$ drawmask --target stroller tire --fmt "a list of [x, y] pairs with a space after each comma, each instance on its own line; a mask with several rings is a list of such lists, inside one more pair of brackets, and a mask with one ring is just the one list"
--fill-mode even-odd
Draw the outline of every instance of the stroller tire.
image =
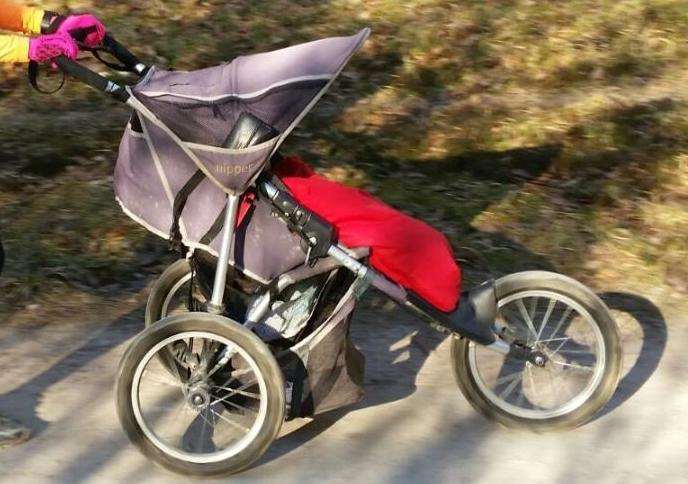
[[451, 344], [452, 365], [458, 386], [473, 407], [485, 416], [505, 426], [540, 432], [575, 428], [589, 421], [601, 410], [614, 394], [619, 378], [622, 356], [617, 327], [606, 305], [586, 286], [562, 274], [540, 271], [530, 271], [508, 275], [495, 282], [499, 308], [497, 323], [504, 326], [521, 341], [535, 347], [547, 356], [546, 364], [540, 367], [512, 356], [499, 354], [466, 339], [454, 338]]
[[[261, 457], [277, 436], [284, 420], [285, 400], [283, 375], [276, 360], [266, 345], [255, 335], [230, 319], [205, 313], [187, 313], [166, 318], [147, 328], [134, 339], [123, 356], [119, 367], [115, 391], [119, 419], [128, 438], [149, 458], [168, 469], [181, 474], [206, 477], [228, 475], [245, 469]], [[188, 345], [188, 367], [179, 366], [176, 379], [170, 375], [170, 368], [160, 363], [164, 358], [159, 352], [180, 341]], [[222, 371], [208, 375], [219, 365], [221, 354], [231, 354], [231, 360], [223, 362]], [[252, 408], [243, 408], [247, 396], [254, 402]], [[231, 402], [235, 396], [245, 399]], [[204, 366], [203, 361], [213, 362]]]
[[[187, 284], [190, 282], [192, 270], [188, 259], [179, 259], [167, 267], [152, 287], [148, 297], [145, 312], [145, 327], [147, 328], [164, 318], [170, 316], [170, 305], [175, 296], [183, 291], [188, 292]], [[174, 361], [173, 353], [169, 352], [169, 357], [160, 358], [162, 364], [170, 369], [170, 373], [174, 376], [174, 372], [171, 366]]]
[[187, 259], [180, 259], [168, 266], [152, 287], [147, 301], [145, 315], [145, 326], [148, 327], [163, 318], [168, 316], [167, 306], [171, 297], [182, 288], [185, 282], [187, 282], [191, 274], [191, 267]]

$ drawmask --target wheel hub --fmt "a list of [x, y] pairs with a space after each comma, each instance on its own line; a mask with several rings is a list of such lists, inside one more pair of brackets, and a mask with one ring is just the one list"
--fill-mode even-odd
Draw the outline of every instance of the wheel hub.
[[190, 388], [187, 394], [187, 400], [188, 404], [191, 408], [196, 410], [200, 412], [209, 406], [211, 401], [211, 396], [208, 385], [204, 383], [199, 383]]
[[545, 366], [547, 362], [547, 358], [542, 352], [538, 351], [532, 351], [531, 356], [529, 360], [534, 365], [538, 367], [543, 367]]
[[512, 343], [509, 355], [510, 356], [520, 360], [526, 361], [537, 367], [544, 367], [548, 361], [547, 355], [543, 352], [535, 348], [517, 343]]

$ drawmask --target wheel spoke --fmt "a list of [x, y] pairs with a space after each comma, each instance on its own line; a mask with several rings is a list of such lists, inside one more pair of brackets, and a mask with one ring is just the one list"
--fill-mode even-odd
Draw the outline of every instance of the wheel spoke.
[[539, 301], [539, 297], [535, 297], [531, 298], [531, 305], [530, 309], [528, 313], [531, 319], [531, 321], [534, 321], [537, 310], [538, 303]]
[[495, 381], [495, 385], [498, 386], [519, 377], [521, 375], [521, 371], [517, 371], [515, 372], [505, 376], [500, 377]]
[[589, 349], [561, 349], [560, 348], [559, 353], [574, 354], [578, 354], [593, 355], [594, 353]]
[[[207, 377], [209, 378], [226, 365], [237, 352], [238, 350], [235, 348], [230, 350], [229, 346], [226, 346], [219, 361], [218, 361], [208, 374]], [[231, 379], [224, 383], [229, 383]]]
[[552, 338], [540, 340], [539, 339], [538, 343], [544, 343], [558, 341], [566, 341], [570, 339], [569, 337], [562, 337], [558, 338]]
[[249, 412], [254, 414], [258, 413], [255, 410], [247, 407], [242, 406], [228, 400], [223, 400], [222, 404], [231, 406], [232, 407], [237, 409], [238, 410]]
[[556, 304], [556, 302], [554, 299], [550, 299], [549, 302], [548, 306], [536, 338], [539, 342], [540, 336], [541, 338], [542, 333], [548, 322], [552, 312]]
[[224, 416], [219, 413], [214, 411], [211, 407], [208, 407], [213, 414], [229, 424], [246, 432], [250, 432], [250, 429]]
[[236, 380], [240, 379], [238, 378], [252, 372], [252, 370], [248, 368], [241, 370], [232, 373], [231, 376], [218, 388], [222, 388], [222, 386], [225, 386], [235, 380]]
[[566, 342], [570, 340], [570, 338], [566, 338], [561, 341], [561, 342], [557, 347], [551, 354], [551, 356], [552, 356], [556, 355]]
[[516, 406], [521, 407], [524, 405], [526, 398], [524, 392], [519, 392], [519, 394], [516, 400]]
[[555, 337], [572, 311], [572, 308], [569, 306], [567, 306], [561, 318], [557, 324], [554, 330], [550, 335], [549, 337], [550, 339]]
[[520, 312], [529, 330], [532, 332], [533, 336], [537, 338], [537, 332], [535, 329], [534, 325], [522, 299], [519, 299], [517, 303]]
[[564, 366], [570, 367], [589, 372], [593, 372], [594, 368], [584, 366], [572, 363], [563, 362], [554, 360], [549, 360], [554, 364], [556, 364]]
[[522, 373], [519, 373], [519, 377], [511, 382], [498, 396], [504, 400], [511, 394], [516, 387], [522, 380]]
[[259, 400], [260, 400], [262, 395], [244, 391], [245, 389], [255, 385], [254, 381], [247, 383], [236, 389], [229, 388], [225, 387], [213, 386], [213, 388], [218, 388], [230, 392], [229, 394], [212, 402], [211, 405], [212, 405], [226, 401], [229, 398], [238, 394]]
[[181, 376], [177, 362], [176, 358], [174, 356], [174, 348], [166, 348], [165, 347], [166, 351], [160, 355], [166, 363], [168, 367], [172, 369], [179, 382], [183, 383], [187, 380]]
[[181, 382], [176, 382], [167, 378], [158, 376], [159, 375], [153, 376], [150, 371], [151, 370], [146, 370], [143, 374], [142, 378], [146, 378], [146, 379], [159, 384], [171, 386], [179, 388], [183, 386]]

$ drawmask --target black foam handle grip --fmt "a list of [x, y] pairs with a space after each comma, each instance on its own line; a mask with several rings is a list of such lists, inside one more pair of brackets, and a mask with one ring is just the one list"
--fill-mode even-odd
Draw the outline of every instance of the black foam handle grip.
[[116, 58], [121, 62], [130, 70], [140, 75], [144, 74], [148, 67], [140, 61], [138, 57], [121, 44], [110, 34], [106, 34], [103, 40], [103, 46]]
[[54, 59], [55, 64], [63, 71], [67, 74], [81, 81], [98, 90], [109, 94], [125, 103], [129, 98], [129, 93], [121, 86], [111, 81], [88, 68], [64, 56], [60, 56]]

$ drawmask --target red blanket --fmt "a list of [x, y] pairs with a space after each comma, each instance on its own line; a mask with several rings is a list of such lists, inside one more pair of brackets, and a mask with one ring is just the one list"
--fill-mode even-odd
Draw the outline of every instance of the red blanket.
[[349, 248], [370, 247], [372, 266], [394, 281], [413, 291], [441, 310], [447, 312], [456, 308], [460, 292], [461, 272], [454, 260], [452, 250], [444, 235], [426, 224], [394, 209], [362, 190], [347, 187], [319, 176], [307, 164], [297, 157], [287, 157], [273, 169], [299, 202], [334, 225], [340, 241]]

